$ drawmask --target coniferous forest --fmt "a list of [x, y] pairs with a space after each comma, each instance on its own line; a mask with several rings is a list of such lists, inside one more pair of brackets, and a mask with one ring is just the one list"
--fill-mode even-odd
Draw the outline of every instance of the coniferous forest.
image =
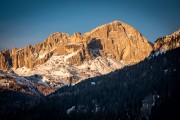
[[[155, 120], [175, 120], [180, 119], [179, 114], [180, 102], [180, 76], [179, 72], [180, 68], [180, 48], [179, 48], [157, 55], [151, 55], [150, 57], [139, 63], [131, 66], [127, 66], [119, 70], [117, 70], [106, 75], [100, 76], [93, 78], [89, 78], [88, 80], [84, 81], [72, 86], [66, 86], [47, 96], [40, 99], [39, 102], [33, 105], [26, 105], [26, 107], [21, 107], [15, 112], [10, 115], [4, 115], [2, 119], [6, 119], [13, 120], [11, 119], [24, 120], [148, 120], [146, 119]], [[17, 96], [23, 100], [24, 96], [22, 95]], [[19, 94], [17, 93], [10, 93], [13, 94]]]

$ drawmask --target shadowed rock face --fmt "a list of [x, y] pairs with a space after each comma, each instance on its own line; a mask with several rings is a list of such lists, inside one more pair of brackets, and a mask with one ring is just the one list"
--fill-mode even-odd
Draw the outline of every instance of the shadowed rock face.
[[[105, 58], [109, 53], [117, 60], [121, 60], [125, 61], [130, 64], [132, 63], [136, 63], [142, 60], [147, 57], [151, 53], [152, 49], [151, 45], [148, 42], [145, 37], [134, 28], [122, 22], [118, 21], [115, 21], [101, 26], [93, 30], [82, 35], [80, 33], [76, 33], [71, 36], [66, 33], [60, 32], [55, 33], [50, 35], [45, 41], [34, 46], [29, 45], [21, 49], [14, 48], [10, 51], [1, 51], [0, 58], [0, 69], [7, 69], [10, 65], [14, 68], [20, 68], [24, 66], [33, 69], [35, 66], [40, 65], [46, 62], [54, 55], [67, 55], [76, 52], [78, 53], [68, 58], [67, 61], [73, 64], [79, 65], [86, 61], [91, 60], [98, 56], [101, 56]], [[9, 60], [12, 60], [12, 66], [11, 64]]]
[[169, 35], [165, 36], [161, 38], [159, 38], [155, 41], [154, 46], [154, 51], [159, 51], [157, 50], [165, 51], [170, 50], [175, 48], [180, 47], [180, 30], [177, 31]]

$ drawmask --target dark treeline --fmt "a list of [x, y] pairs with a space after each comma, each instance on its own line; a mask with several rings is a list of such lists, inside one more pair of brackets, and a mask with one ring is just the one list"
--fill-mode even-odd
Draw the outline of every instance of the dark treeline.
[[34, 104], [36, 104], [40, 101], [40, 97], [38, 96], [31, 95], [26, 93], [22, 93], [17, 91], [9, 90], [0, 89], [0, 119], [6, 118], [7, 116], [11, 116], [11, 115], [16, 113], [19, 110], [21, 110], [30, 106]]
[[[180, 108], [180, 103], [177, 101], [180, 101], [179, 91], [180, 85], [180, 76], [179, 72], [180, 68], [180, 59], [179, 55], [180, 51], [180, 48], [178, 48], [159, 55], [143, 61], [135, 65], [131, 66], [124, 67], [123, 69], [117, 70], [113, 72], [106, 75], [91, 78], [76, 85], [72, 86], [66, 86], [62, 88], [50, 95], [45, 97], [40, 103], [31, 107], [24, 108], [19, 110], [18, 112], [7, 117], [7, 119], [28, 120], [35, 120], [39, 119], [46, 120], [99, 120], [130, 120], [147, 119], [147, 118], [155, 120], [158, 119], [170, 119], [172, 120], [178, 117], [178, 108]], [[152, 109], [148, 111], [150, 107], [143, 109], [143, 101], [149, 97], [153, 96], [154, 103]]]

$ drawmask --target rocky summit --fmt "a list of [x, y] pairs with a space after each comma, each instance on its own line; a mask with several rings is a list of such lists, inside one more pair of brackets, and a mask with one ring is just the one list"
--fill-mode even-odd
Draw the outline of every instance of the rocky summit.
[[124, 66], [137, 63], [143, 60], [150, 55], [153, 48], [152, 47], [144, 36], [133, 27], [120, 21], [115, 21], [96, 28], [82, 35], [81, 33], [77, 32], [70, 36], [66, 33], [61, 32], [57, 32], [52, 34], [43, 42], [37, 44], [33, 46], [29, 45], [25, 47], [20, 49], [14, 48], [11, 50], [4, 50], [0, 52], [0, 69], [7, 70], [12, 69], [17, 75], [22, 76], [30, 76], [36, 74], [41, 76], [43, 82], [56, 86], [62, 86], [68, 84], [75, 84], [81, 81], [90, 77], [94, 77], [99, 75], [108, 73]]

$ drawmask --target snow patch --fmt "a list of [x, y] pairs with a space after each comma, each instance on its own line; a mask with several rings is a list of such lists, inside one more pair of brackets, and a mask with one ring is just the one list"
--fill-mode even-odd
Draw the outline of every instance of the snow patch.
[[165, 74], [168, 72], [168, 69], [164, 69], [166, 70], [163, 70]]
[[95, 82], [91, 82], [91, 85], [95, 85], [96, 83]]
[[69, 114], [74, 111], [75, 111], [75, 106], [73, 106], [67, 110], [66, 113]]
[[80, 51], [79, 50], [75, 52], [73, 52], [69, 54], [64, 57], [64, 60], [66, 63], [67, 59], [68, 59], [76, 55], [78, 55], [76, 54]]

